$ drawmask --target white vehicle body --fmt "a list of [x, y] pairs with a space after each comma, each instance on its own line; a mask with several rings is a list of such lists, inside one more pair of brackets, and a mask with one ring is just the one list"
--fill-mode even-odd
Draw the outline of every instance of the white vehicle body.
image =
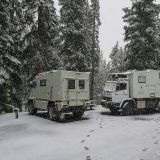
[[55, 70], [53, 71], [52, 71], [41, 73], [35, 77], [34, 81], [32, 82], [32, 86], [29, 98], [30, 103], [33, 103], [32, 108], [47, 110], [50, 105], [55, 106], [52, 108], [56, 108], [56, 112], [69, 112], [69, 111], [73, 112], [79, 110], [79, 111], [84, 110], [85, 105], [89, 100], [90, 99], [89, 94], [89, 73], [87, 72], [79, 72], [69, 71]]
[[113, 73], [112, 75], [112, 79], [114, 80], [108, 81], [107, 80], [105, 87], [104, 86], [103, 96], [104, 100], [102, 102], [102, 106], [104, 107], [115, 108], [115, 107], [120, 110], [124, 107], [124, 102], [133, 101], [134, 101], [135, 107], [139, 109], [151, 108], [155, 109], [159, 103], [160, 99], [160, 70], [145, 70], [141, 71], [134, 70], [121, 73]]

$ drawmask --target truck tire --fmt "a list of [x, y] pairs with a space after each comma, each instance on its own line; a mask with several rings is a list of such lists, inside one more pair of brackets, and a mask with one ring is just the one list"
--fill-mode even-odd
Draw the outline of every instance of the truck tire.
[[73, 112], [73, 117], [76, 121], [77, 120], [81, 119], [84, 113], [84, 111], [77, 111]]
[[124, 116], [131, 115], [135, 114], [136, 110], [135, 102], [132, 100], [131, 100], [124, 102], [124, 103], [122, 107], [122, 110], [121, 115]]
[[30, 115], [33, 115], [37, 113], [37, 108], [34, 108], [34, 106], [33, 102], [30, 102], [28, 105], [28, 111]]
[[116, 115], [119, 113], [119, 108], [112, 106], [113, 107], [110, 106], [109, 108], [111, 112], [111, 114]]

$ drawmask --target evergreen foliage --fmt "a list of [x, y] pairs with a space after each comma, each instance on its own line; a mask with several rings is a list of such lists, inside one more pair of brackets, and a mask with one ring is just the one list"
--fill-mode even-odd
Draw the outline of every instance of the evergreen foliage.
[[[5, 0], [6, 1], [0, 1], [0, 47], [0, 82], [1, 88], [3, 92], [3, 95], [0, 95], [4, 98], [0, 98], [0, 103], [7, 103], [11, 100], [13, 100], [13, 96], [14, 92], [13, 92], [21, 82], [19, 75], [19, 69], [20, 63], [18, 59], [18, 55], [16, 51], [16, 49], [15, 42], [16, 44], [15, 38], [17, 34], [17, 33], [14, 32], [18, 22], [16, 23], [15, 24], [14, 19], [17, 17], [18, 9], [15, 11], [14, 9], [15, 5], [17, 6], [20, 4], [15, 2], [18, 2], [16, 1], [9, 1]], [[14, 2], [14, 6], [13, 3], [13, 2]], [[6, 99], [5, 97], [6, 95]]]
[[107, 65], [106, 61], [103, 56], [103, 54], [101, 51], [99, 58], [99, 67], [97, 72], [96, 73], [94, 85], [95, 86], [94, 88], [95, 92], [94, 96], [98, 103], [100, 103], [102, 99], [102, 92], [106, 82], [108, 78], [108, 73], [110, 73], [112, 67], [111, 67], [109, 63]]
[[29, 80], [33, 79], [35, 75], [41, 72], [56, 69], [58, 69], [60, 64], [60, 60], [57, 54], [57, 52], [59, 45], [59, 21], [54, 7], [54, 3], [52, 0], [42, 1], [34, 0], [36, 1], [31, 1], [25, 0], [23, 3], [25, 10], [24, 16], [25, 24], [25, 31], [24, 29], [25, 36], [22, 38], [24, 39], [23, 46], [23, 54], [26, 59], [25, 59], [23, 68], [26, 73], [29, 77]]
[[81, 71], [87, 71], [89, 68], [87, 58], [88, 60], [88, 55], [89, 51], [87, 45], [87, 43], [86, 34], [87, 36], [86, 29], [86, 2], [85, 0], [59, 0], [60, 6], [61, 6], [60, 13], [61, 14], [60, 19], [61, 24], [62, 40], [62, 44], [61, 53], [60, 51], [61, 56], [64, 61], [64, 67], [66, 70]]
[[99, 0], [91, 0], [91, 4], [89, 12], [89, 28], [91, 40], [90, 49], [91, 49], [89, 53], [90, 53], [91, 69], [91, 79], [90, 77], [91, 83], [91, 89], [90, 93], [91, 99], [94, 99], [95, 91], [95, 77], [98, 71], [100, 55], [99, 38], [99, 26], [101, 25], [100, 18], [100, 14], [99, 12], [100, 8], [99, 4]]
[[125, 71], [126, 69], [127, 62], [126, 61], [126, 53], [123, 48], [119, 46], [119, 42], [117, 42], [113, 48], [110, 55], [111, 60], [112, 72], [116, 72]]
[[128, 67], [127, 69], [136, 69], [140, 70], [147, 69], [152, 68], [150, 69], [155, 69], [159, 68], [160, 49], [159, 51], [160, 46], [159, 29], [158, 19], [160, 8], [160, 6], [156, 4], [154, 0], [132, 0], [132, 6], [129, 8], [124, 8], [123, 10], [125, 14], [123, 18], [124, 22], [128, 23], [127, 24], [124, 28], [125, 32], [125, 41], [127, 42], [126, 49], [127, 53]]

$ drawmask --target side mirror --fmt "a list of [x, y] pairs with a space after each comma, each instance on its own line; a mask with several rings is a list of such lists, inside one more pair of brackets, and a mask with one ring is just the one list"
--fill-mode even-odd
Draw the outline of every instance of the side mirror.
[[36, 82], [34, 81], [30, 81], [30, 83], [29, 83], [31, 88], [36, 88]]

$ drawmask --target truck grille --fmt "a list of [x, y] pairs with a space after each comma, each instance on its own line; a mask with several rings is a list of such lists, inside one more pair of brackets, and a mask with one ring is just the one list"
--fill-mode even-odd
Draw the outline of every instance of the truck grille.
[[112, 97], [103, 97], [104, 100], [108, 101], [112, 101]]

